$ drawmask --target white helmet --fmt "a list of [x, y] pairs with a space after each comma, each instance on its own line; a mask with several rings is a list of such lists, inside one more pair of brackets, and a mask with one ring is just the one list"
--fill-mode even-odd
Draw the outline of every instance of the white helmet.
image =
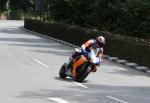
[[96, 39], [96, 43], [99, 47], [103, 47], [105, 44], [105, 38], [102, 36], [98, 36]]

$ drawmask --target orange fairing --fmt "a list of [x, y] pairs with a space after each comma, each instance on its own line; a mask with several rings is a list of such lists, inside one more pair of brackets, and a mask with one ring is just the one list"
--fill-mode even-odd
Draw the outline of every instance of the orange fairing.
[[84, 45], [86, 45], [86, 47], [88, 47], [92, 44], [92, 40], [87, 41]]
[[76, 71], [78, 67], [87, 61], [86, 57], [82, 55], [81, 57], [73, 62], [73, 64], [72, 68], [73, 66], [72, 71], [72, 76], [74, 77], [78, 76], [77, 75]]

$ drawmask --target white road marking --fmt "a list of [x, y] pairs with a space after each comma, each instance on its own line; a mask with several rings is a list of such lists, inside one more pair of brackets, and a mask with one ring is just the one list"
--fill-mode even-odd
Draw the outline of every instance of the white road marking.
[[49, 68], [49, 66], [39, 60], [35, 58], [34, 58], [26, 53], [27, 52], [21, 52], [24, 54], [35, 61], [36, 62], [45, 67], [45, 68]]
[[88, 87], [80, 83], [76, 82], [72, 81], [79, 86], [83, 87], [84, 88], [88, 88]]
[[[24, 51], [23, 53], [25, 54], [29, 57], [33, 59], [33, 60], [46, 68], [48, 68], [50, 67], [39, 60], [35, 58], [31, 57], [33, 56], [27, 55]], [[88, 88], [88, 87], [80, 83], [73, 81], [73, 82], [79, 86], [84, 88]]]
[[129, 103], [122, 100], [115, 98], [111, 96], [107, 96], [108, 98], [118, 101], [122, 103]]
[[35, 58], [33, 58], [33, 60], [46, 68], [48, 68], [50, 67], [39, 60]]
[[67, 101], [60, 98], [47, 98], [50, 100], [54, 101], [58, 103], [71, 103]]

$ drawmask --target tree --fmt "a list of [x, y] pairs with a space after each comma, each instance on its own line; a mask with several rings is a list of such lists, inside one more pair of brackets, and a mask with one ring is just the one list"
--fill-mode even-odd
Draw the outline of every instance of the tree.
[[8, 11], [9, 9], [9, 0], [0, 0], [0, 18], [3, 13]]
[[33, 6], [34, 2], [33, 0], [22, 0], [24, 1], [20, 0], [10, 0], [10, 5], [11, 9], [15, 9], [16, 10], [20, 9], [26, 12], [33, 9], [34, 5]]
[[49, 0], [47, 1], [48, 3], [48, 12], [49, 10], [48, 14], [49, 12], [49, 17], [58, 21], [62, 21], [67, 19], [67, 14], [68, 16], [67, 12], [68, 14], [68, 9], [67, 11], [68, 7], [67, 2], [64, 0]]
[[10, 19], [23, 19], [26, 14], [28, 14], [33, 11], [34, 5], [34, 1], [32, 0], [23, 0], [25, 1], [19, 0], [10, 0], [10, 8], [11, 10], [9, 15]]
[[117, 16], [117, 21], [114, 23], [116, 24], [114, 30], [113, 28], [113, 32], [121, 33], [122, 34], [136, 36], [134, 37], [146, 38], [150, 37], [150, 17], [149, 19], [150, 15], [150, 1], [148, 0], [127, 0], [124, 4], [124, 8], [122, 12], [121, 13], [123, 14], [118, 17]]
[[85, 26], [89, 25], [87, 23], [88, 16], [91, 12], [90, 4], [93, 3], [93, 0], [86, 0], [88, 1], [82, 0], [72, 0], [68, 1], [71, 2], [69, 4], [71, 5], [69, 5], [71, 9], [68, 10], [70, 10], [69, 13], [70, 16], [69, 16], [72, 20], [72, 22], [74, 22], [79, 25]]

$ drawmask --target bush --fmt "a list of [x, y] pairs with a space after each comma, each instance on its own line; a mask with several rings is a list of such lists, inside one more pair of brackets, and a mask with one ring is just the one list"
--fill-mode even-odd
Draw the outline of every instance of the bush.
[[28, 19], [26, 19], [25, 22], [25, 28], [26, 28], [33, 31], [56, 38], [69, 42], [75, 44], [79, 46], [83, 43], [89, 39], [97, 37], [99, 35], [103, 35], [106, 39], [106, 44], [104, 48], [105, 50], [105, 54], [111, 55], [112, 56], [116, 56], [122, 59], [126, 59], [132, 62], [135, 62], [141, 65], [144, 65], [150, 67], [150, 54], [149, 56], [150, 50], [150, 43], [143, 40], [144, 39], [139, 39], [131, 37], [123, 36], [116, 34], [111, 34], [107, 32], [98, 31], [92, 30], [88, 30], [90, 29], [79, 27], [81, 26], [63, 24], [59, 23], [44, 23], [40, 21]]

